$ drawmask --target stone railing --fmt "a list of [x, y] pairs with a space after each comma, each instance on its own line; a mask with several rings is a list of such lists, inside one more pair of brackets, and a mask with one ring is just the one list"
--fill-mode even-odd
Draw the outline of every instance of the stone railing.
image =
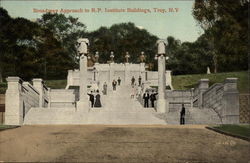
[[21, 97], [23, 101], [22, 108], [23, 106], [23, 119], [27, 113], [30, 109], [32, 107], [38, 107], [39, 105], [39, 99], [40, 93], [28, 82], [23, 82], [21, 86]]
[[44, 84], [42, 80], [43, 79], [34, 79], [33, 81], [33, 85], [32, 85], [28, 82], [24, 82], [23, 80], [18, 77], [9, 77], [7, 78], [8, 86], [5, 96], [5, 124], [10, 125], [22, 125], [24, 120], [24, 118], [28, 111], [33, 107], [47, 107], [49, 102], [48, 98], [49, 90]]
[[209, 85], [209, 80], [207, 79], [201, 79], [198, 84], [198, 87], [194, 89], [191, 89], [193, 93], [192, 97], [192, 101], [193, 107], [197, 107], [200, 109], [213, 109], [215, 113], [217, 113], [218, 117], [221, 119], [222, 123], [227, 124], [239, 123], [239, 93], [237, 89], [237, 78], [226, 78], [224, 82], [223, 83], [219, 83], [213, 84], [210, 88]]
[[198, 102], [199, 88], [198, 87], [194, 88], [191, 89], [193, 93], [192, 97], [193, 95], [193, 99], [192, 102], [193, 100], [193, 105], [194, 107], [198, 107]]
[[50, 88], [47, 88], [42, 79], [36, 78], [32, 80], [34, 88], [36, 88], [40, 94], [39, 97], [39, 107], [48, 107], [49, 101], [49, 96]]
[[198, 99], [200, 108], [201, 109], [205, 108], [209, 109], [213, 109], [224, 124], [230, 124], [239, 123], [239, 93], [237, 87], [237, 78], [226, 78], [224, 82], [222, 83], [217, 83], [213, 85], [207, 89], [202, 92], [201, 91]]
[[220, 116], [222, 113], [221, 107], [222, 105], [223, 88], [223, 84], [221, 83], [217, 83], [213, 84], [211, 87], [210, 86], [208, 90], [203, 93], [203, 107], [207, 108], [211, 108], [212, 109], [217, 113], [221, 120], [223, 118]]

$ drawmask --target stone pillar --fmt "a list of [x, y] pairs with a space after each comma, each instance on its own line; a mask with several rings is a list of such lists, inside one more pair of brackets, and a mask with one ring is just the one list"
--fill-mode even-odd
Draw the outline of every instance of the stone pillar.
[[224, 88], [224, 90], [222, 98], [222, 123], [225, 124], [238, 124], [239, 122], [239, 93], [237, 87], [237, 78], [227, 78], [224, 82], [223, 90]]
[[43, 87], [43, 80], [39, 78], [36, 78], [32, 80], [34, 88], [39, 92], [39, 107], [44, 107], [43, 103], [44, 104], [43, 98], [44, 94]]
[[67, 80], [67, 84], [66, 89], [68, 89], [70, 85], [73, 85], [73, 70], [68, 70]]
[[114, 64], [112, 61], [109, 66], [110, 70], [109, 71], [109, 75], [110, 83], [113, 81], [114, 77]]
[[145, 64], [146, 63], [142, 62], [140, 64], [140, 74], [142, 78], [142, 82], [145, 82], [146, 79], [145, 74]]
[[203, 107], [203, 94], [209, 87], [209, 79], [200, 79], [198, 89], [199, 89], [198, 100], [198, 105], [199, 109], [202, 109]]
[[168, 103], [166, 101], [166, 78], [165, 74], [166, 70], [165, 63], [166, 63], [165, 52], [166, 51], [165, 48], [166, 44], [165, 41], [161, 40], [160, 40], [157, 42], [158, 46], [158, 56], [157, 54], [158, 60], [158, 91], [157, 108], [157, 112], [162, 113], [168, 112], [169, 110]]
[[97, 51], [95, 55], [95, 65], [99, 64], [99, 52]]
[[126, 52], [125, 59], [125, 63], [129, 63], [129, 59], [130, 57], [129, 52]]
[[114, 53], [115, 52], [111, 51], [110, 57], [111, 61], [110, 59], [110, 63], [109, 67], [110, 65], [109, 69], [110, 67], [109, 72], [109, 79], [110, 83], [113, 81], [114, 77], [114, 67], [113, 69], [114, 63]]
[[88, 50], [87, 48], [89, 44], [89, 40], [85, 38], [81, 39], [83, 38], [77, 40], [78, 44], [78, 53], [80, 57], [80, 69], [79, 74], [80, 80], [79, 85], [80, 83], [79, 96], [79, 101], [78, 101], [76, 106], [78, 111], [88, 111], [89, 109], [89, 103], [87, 93], [87, 63], [88, 57], [87, 59]]
[[165, 68], [165, 59], [164, 55], [160, 55], [158, 58], [158, 91], [157, 108], [157, 112], [162, 113], [168, 112], [168, 110], [166, 110], [166, 92], [165, 94], [166, 89], [166, 85]]
[[124, 81], [125, 79], [124, 83], [127, 84], [129, 84], [131, 79], [130, 78], [130, 68], [129, 70], [130, 64], [129, 63], [125, 63], [125, 76]]
[[5, 124], [8, 125], [22, 125], [23, 123], [23, 111], [22, 109], [23, 103], [21, 95], [22, 87], [22, 80], [18, 77], [9, 77], [6, 79], [8, 83], [8, 87], [6, 91], [5, 98], [5, 120]]
[[80, 60], [80, 72], [79, 70], [80, 76], [80, 84], [79, 97], [79, 101], [77, 103], [77, 109], [83, 111], [88, 111], [89, 105], [88, 105], [87, 88], [87, 57], [83, 55], [81, 55]]
[[51, 108], [51, 88], [48, 88], [48, 108]]

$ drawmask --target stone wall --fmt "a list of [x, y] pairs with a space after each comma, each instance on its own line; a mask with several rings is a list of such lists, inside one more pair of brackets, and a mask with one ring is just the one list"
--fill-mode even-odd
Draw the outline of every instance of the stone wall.
[[78, 92], [75, 91], [77, 90], [71, 89], [51, 89], [50, 92], [50, 103], [49, 107], [62, 108], [75, 108], [76, 103], [74, 103], [80, 99], [76, 99], [79, 98]]
[[10, 125], [19, 125], [23, 124], [24, 118], [25, 116], [32, 107], [47, 107], [49, 102], [48, 93], [48, 88], [46, 87], [41, 79], [34, 79], [33, 81], [33, 85], [32, 85], [28, 82], [24, 82], [23, 80], [18, 77], [9, 77], [7, 78], [8, 86], [5, 96], [5, 124]]
[[239, 95], [240, 105], [240, 123], [250, 123], [250, 94], [241, 94]]
[[201, 109], [207, 108], [208, 109], [213, 109], [224, 124], [235, 124], [239, 123], [239, 93], [237, 87], [237, 78], [226, 78], [224, 82], [215, 84], [208, 88], [208, 84], [209, 80], [207, 79], [202, 79], [199, 81], [197, 101], [198, 101], [198, 107]]
[[192, 106], [192, 91], [190, 90], [170, 90], [166, 91], [166, 97], [167, 101], [169, 104], [169, 110], [170, 112], [173, 111], [180, 109], [182, 106], [183, 103], [186, 108], [191, 108]]

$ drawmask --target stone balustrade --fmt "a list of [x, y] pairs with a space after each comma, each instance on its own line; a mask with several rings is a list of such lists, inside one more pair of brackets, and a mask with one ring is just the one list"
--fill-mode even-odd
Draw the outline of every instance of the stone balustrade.
[[221, 83], [216, 83], [212, 85], [208, 90], [203, 93], [203, 107], [206, 108], [210, 108], [214, 110], [218, 115], [220, 118], [221, 119], [222, 119], [220, 115], [222, 114], [221, 106], [222, 106], [223, 87], [223, 84]]
[[10, 125], [22, 125], [24, 120], [24, 118], [28, 111], [33, 107], [47, 107], [49, 102], [49, 90], [44, 84], [42, 80], [43, 79], [33, 79], [33, 85], [32, 85], [28, 82], [24, 82], [23, 80], [18, 77], [9, 77], [7, 78], [8, 86], [5, 96], [5, 124]]

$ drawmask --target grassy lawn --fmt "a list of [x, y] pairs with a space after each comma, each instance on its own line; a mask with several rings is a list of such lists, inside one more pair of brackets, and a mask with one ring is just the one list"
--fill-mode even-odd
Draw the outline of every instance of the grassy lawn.
[[48, 80], [46, 81], [45, 82], [46, 86], [50, 88], [56, 89], [60, 89], [65, 88], [67, 84], [67, 80]]
[[3, 130], [15, 128], [19, 127], [20, 126], [10, 125], [0, 125], [0, 131]]
[[219, 83], [223, 82], [226, 78], [233, 77], [239, 78], [238, 79], [238, 88], [241, 94], [242, 93], [248, 93], [249, 91], [249, 82], [248, 73], [247, 71], [244, 71], [240, 72], [233, 72], [225, 73], [207, 74], [184, 75], [172, 76], [172, 84], [174, 88], [175, 89], [179, 90], [183, 90], [192, 88], [196, 87], [197, 84], [200, 79], [205, 78], [210, 80], [210, 85], [214, 84], [215, 83]]
[[212, 127], [223, 132], [231, 134], [238, 136], [246, 137], [246, 138], [250, 139], [250, 126], [249, 124], [243, 125], [244, 124], [240, 125], [229, 125], [223, 124], [225, 125], [214, 126]]

